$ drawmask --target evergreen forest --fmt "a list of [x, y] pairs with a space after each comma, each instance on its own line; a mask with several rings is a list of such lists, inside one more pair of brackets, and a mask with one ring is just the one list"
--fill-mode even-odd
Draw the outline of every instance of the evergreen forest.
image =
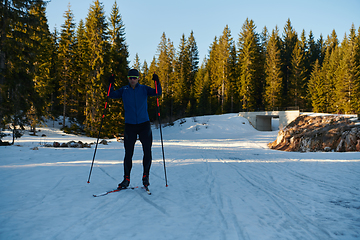
[[[215, 36], [206, 57], [200, 61], [195, 35], [192, 30], [188, 35], [179, 33], [180, 43], [177, 47], [164, 33], [160, 36], [156, 54], [150, 63], [140, 61], [139, 52], [130, 67], [128, 44], [126, 38], [125, 27], [118, 5], [115, 0], [109, 17], [105, 15], [103, 5], [99, 0], [95, 0], [90, 7], [86, 18], [76, 25], [70, 4], [64, 15], [64, 21], [59, 30], [49, 31], [46, 15], [46, 0], [3, 0], [0, 4], [1, 9], [0, 78], [0, 114], [1, 128], [10, 127], [16, 137], [21, 135], [21, 129], [29, 125], [33, 131], [47, 118], [63, 121], [64, 129], [71, 132], [80, 132], [93, 137], [97, 137], [106, 100], [108, 101], [107, 110], [101, 133], [101, 137], [111, 137], [123, 133], [124, 123], [124, 114], [121, 100], [106, 99], [109, 76], [115, 75], [115, 89], [127, 84], [127, 73], [130, 68], [137, 68], [140, 73], [140, 83], [153, 87], [152, 74], [156, 71], [162, 85], [163, 92], [160, 101], [162, 122], [170, 124], [179, 118], [203, 115], [247, 111], [297, 109], [304, 111], [351, 114], [360, 112], [360, 27], [356, 30], [354, 24], [349, 23], [349, 32], [342, 36], [338, 37], [335, 30], [325, 38], [315, 39], [312, 32], [295, 32], [289, 18], [282, 28], [269, 29], [265, 27], [259, 32], [253, 20], [246, 18], [239, 32], [233, 34], [228, 26], [224, 26], [224, 30], [219, 36]], [[156, 99], [150, 98], [148, 104], [150, 120], [156, 122]], [[72, 124], [66, 127], [65, 119], [70, 119]]]

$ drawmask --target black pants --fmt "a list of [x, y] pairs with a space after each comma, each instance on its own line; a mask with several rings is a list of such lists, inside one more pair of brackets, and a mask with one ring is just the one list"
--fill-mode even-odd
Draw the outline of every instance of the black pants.
[[142, 144], [143, 152], [143, 174], [149, 175], [152, 159], [151, 146], [152, 148], [152, 133], [150, 123], [150, 121], [139, 124], [125, 124], [124, 143], [125, 150], [124, 165], [124, 176], [130, 177], [130, 173], [132, 168], [132, 159], [134, 151], [134, 147], [137, 139], [137, 135], [139, 135], [139, 139]]

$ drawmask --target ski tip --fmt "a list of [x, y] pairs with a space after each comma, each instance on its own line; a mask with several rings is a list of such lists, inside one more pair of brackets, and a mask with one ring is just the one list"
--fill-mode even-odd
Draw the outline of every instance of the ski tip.
[[90, 182], [91, 181], [87, 181], [88, 185]]
[[167, 187], [168, 187], [167, 183], [166, 186]]

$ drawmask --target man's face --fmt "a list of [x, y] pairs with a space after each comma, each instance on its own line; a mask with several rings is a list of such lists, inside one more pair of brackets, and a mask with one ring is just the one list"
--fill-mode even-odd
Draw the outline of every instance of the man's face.
[[129, 84], [134, 88], [138, 82], [139, 78], [138, 76], [128, 76]]

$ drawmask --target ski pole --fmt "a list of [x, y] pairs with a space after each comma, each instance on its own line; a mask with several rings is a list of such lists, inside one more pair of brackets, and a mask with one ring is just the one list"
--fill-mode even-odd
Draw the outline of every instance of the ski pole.
[[165, 161], [165, 157], [163, 143], [162, 130], [161, 126], [160, 109], [158, 95], [158, 86], [157, 86], [158, 84], [156, 80], [155, 81], [155, 86], [157, 98], [157, 112], [158, 118], [160, 129], [161, 144], [162, 148], [163, 161], [165, 177], [166, 185], [166, 187], [168, 187], [167, 180], [166, 168]]
[[[94, 153], [91, 166], [89, 175], [87, 183], [90, 183], [90, 179], [93, 167], [95, 157], [98, 145], [99, 140], [102, 127], [103, 123], [103, 120], [105, 116], [107, 104], [107, 99], [105, 104], [104, 111], [104, 112], [101, 119], [100, 127], [97, 140], [96, 145], [94, 152]], [[108, 97], [109, 95], [112, 83], [110, 83], [109, 86], [107, 96]], [[114, 76], [113, 74], [112, 76]]]

